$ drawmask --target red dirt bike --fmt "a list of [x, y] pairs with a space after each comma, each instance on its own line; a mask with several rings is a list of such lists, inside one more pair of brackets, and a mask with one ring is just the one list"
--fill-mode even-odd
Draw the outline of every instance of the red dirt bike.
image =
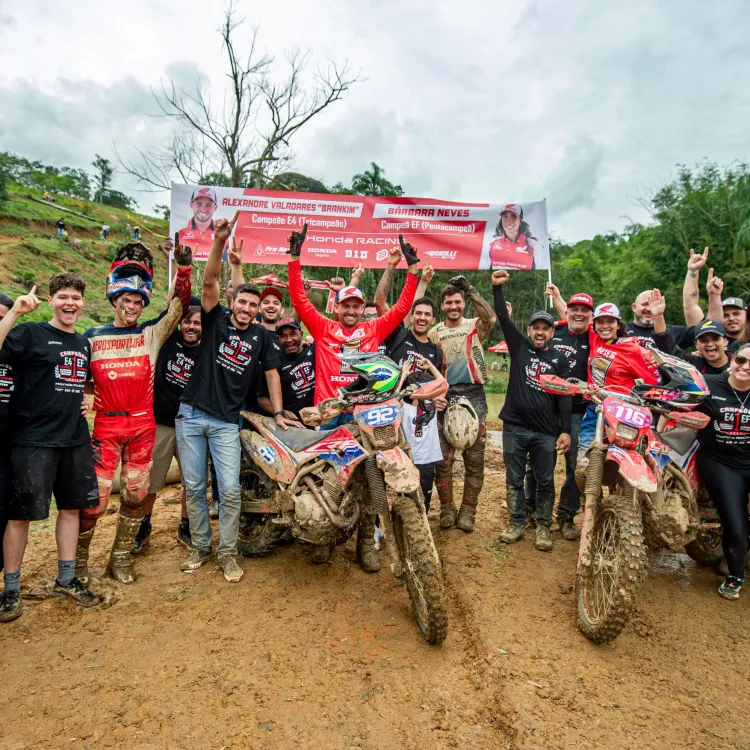
[[[386, 532], [392, 572], [398, 584], [405, 583], [421, 631], [429, 644], [441, 644], [448, 632], [441, 564], [431, 533], [420, 488], [418, 471], [412, 462], [410, 447], [401, 428], [402, 413], [401, 404], [405, 397], [434, 398], [448, 390], [444, 381], [387, 393], [380, 403], [359, 404], [348, 402], [343, 392], [339, 399], [329, 399], [313, 409], [302, 409], [306, 424], [325, 424], [343, 412], [353, 413], [353, 423], [323, 431], [291, 428], [284, 432], [271, 418], [243, 411], [247, 425], [241, 432], [241, 440], [248, 457], [244, 460], [241, 475], [243, 494], [239, 552], [249, 557], [267, 554], [279, 543], [285, 530], [303, 544], [332, 547], [344, 543], [355, 533], [361, 512], [377, 513]], [[351, 354], [341, 358], [349, 362], [372, 355]]]
[[[703, 428], [710, 421], [706, 415], [693, 411], [682, 411], [642, 398], [634, 393], [624, 394], [598, 387], [589, 387], [585, 382], [542, 375], [543, 390], [559, 395], [584, 395], [596, 405], [597, 419], [595, 434], [585, 468], [584, 496], [585, 505], [578, 561], [576, 591], [580, 630], [592, 641], [604, 644], [615, 639], [628, 623], [637, 590], [646, 573], [647, 559], [644, 545], [681, 551], [694, 540], [701, 527], [700, 516], [690, 482], [680, 467], [668, 459], [669, 450], [654, 428], [654, 414], [663, 415], [669, 423], [695, 429]], [[580, 464], [577, 473], [581, 485]]]

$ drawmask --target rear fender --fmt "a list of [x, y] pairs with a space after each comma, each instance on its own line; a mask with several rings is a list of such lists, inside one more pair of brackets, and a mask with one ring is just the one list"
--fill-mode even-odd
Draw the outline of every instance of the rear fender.
[[420, 485], [419, 478], [419, 472], [405, 452], [399, 448], [393, 448], [388, 450], [380, 451], [375, 455], [378, 468], [383, 472], [386, 484], [399, 493], [409, 493], [417, 491]]
[[618, 464], [619, 473], [627, 483], [642, 492], [651, 493], [655, 492], [657, 488], [657, 481], [653, 472], [642, 456], [635, 451], [622, 449], [618, 446], [610, 446], [607, 453], [607, 460], [611, 460]]

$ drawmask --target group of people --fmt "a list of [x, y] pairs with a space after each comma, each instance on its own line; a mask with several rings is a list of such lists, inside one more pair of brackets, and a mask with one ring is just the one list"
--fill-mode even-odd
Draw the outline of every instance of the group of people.
[[[747, 493], [750, 486], [750, 413], [750, 349], [738, 341], [746, 335], [745, 304], [738, 297], [721, 300], [722, 282], [710, 273], [708, 321], [698, 306], [698, 275], [709, 254], [691, 255], [685, 285], [685, 327], [664, 323], [665, 302], [657, 290], [641, 293], [633, 304], [634, 320], [626, 324], [614, 303], [595, 304], [586, 292], [575, 293], [566, 304], [555, 285], [547, 286], [562, 321], [543, 311], [533, 314], [524, 333], [513, 321], [505, 294], [509, 273], [492, 271], [494, 301], [488, 303], [463, 276], [457, 276], [439, 293], [439, 304], [425, 294], [435, 272], [428, 265], [419, 277], [417, 250], [407, 242], [392, 249], [373, 300], [366, 300], [358, 285], [362, 269], [356, 269], [349, 283], [337, 278], [327, 284], [336, 292], [333, 317], [322, 316], [308, 298], [300, 261], [304, 232], [291, 234], [288, 270], [290, 311], [277, 287], [261, 291], [242, 277], [242, 246], [232, 236], [236, 217], [216, 220], [199, 300], [191, 295], [191, 247], [166, 242], [163, 249], [177, 261], [166, 308], [154, 320], [140, 321], [152, 297], [153, 261], [149, 250], [138, 241], [121, 247], [107, 277], [107, 296], [114, 309], [114, 321], [79, 334], [75, 327], [84, 305], [85, 284], [75, 273], [59, 273], [51, 278], [47, 300], [53, 316], [44, 324], [19, 321], [41, 304], [34, 290], [14, 300], [0, 295], [0, 519], [5, 587], [0, 602], [0, 622], [21, 616], [20, 576], [30, 522], [48, 518], [53, 494], [57, 507], [58, 572], [51, 593], [90, 608], [100, 601], [89, 585], [88, 555], [98, 520], [105, 513], [118, 466], [122, 463], [119, 512], [107, 571], [123, 585], [137, 580], [132, 557], [149, 543], [155, 496], [164, 486], [173, 457], [178, 460], [183, 483], [182, 515], [176, 538], [190, 550], [181, 570], [195, 571], [215, 554], [226, 581], [236, 584], [244, 575], [236, 557], [241, 511], [241, 409], [268, 414], [281, 429], [301, 429], [300, 412], [335, 396], [358, 377], [339, 355], [351, 351], [381, 353], [402, 367], [406, 361], [423, 382], [444, 376], [450, 390], [427, 409], [423, 403], [404, 403], [404, 423], [428, 511], [434, 487], [440, 500], [439, 527], [472, 533], [484, 475], [487, 409], [483, 345], [499, 318], [511, 358], [508, 392], [502, 414], [509, 523], [500, 541], [519, 542], [535, 515], [537, 549], [549, 552], [555, 491], [553, 475], [557, 454], [565, 454], [566, 473], [556, 517], [565, 540], [579, 536], [573, 520], [581, 507], [575, 465], [590, 443], [591, 408], [581, 399], [550, 395], [540, 388], [540, 375], [547, 374], [631, 387], [637, 377], [658, 384], [660, 375], [643, 344], [648, 341], [689, 360], [708, 375], [711, 393], [702, 406], [714, 419], [701, 434], [701, 468], [725, 527], [724, 549], [730, 573], [719, 592], [731, 598], [739, 596], [748, 544]], [[374, 516], [362, 513], [357, 538], [357, 560], [365, 572], [380, 570]], [[463, 403], [477, 424], [470, 443], [452, 441], [446, 411], [452, 403]], [[405, 284], [394, 306], [387, 305], [393, 274], [403, 257], [408, 267]], [[453, 466], [457, 450], [462, 451], [465, 470], [461, 503], [454, 502]], [[93, 394], [94, 426], [89, 436], [86, 393]], [[218, 512], [218, 546], [214, 553], [210, 511]], [[220, 289], [223, 256], [231, 263], [231, 279]], [[331, 549], [312, 549], [313, 562], [327, 562]], [[322, 428], [346, 424], [352, 416], [343, 412]], [[216, 501], [210, 509], [206, 494], [210, 475]], [[469, 301], [475, 317], [464, 315]]]

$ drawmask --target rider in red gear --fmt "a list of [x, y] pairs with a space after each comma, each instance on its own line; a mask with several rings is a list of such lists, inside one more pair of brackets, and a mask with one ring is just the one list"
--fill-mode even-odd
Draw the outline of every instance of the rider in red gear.
[[119, 518], [109, 564], [111, 575], [122, 584], [136, 581], [132, 566], [131, 548], [143, 514], [142, 503], [148, 488], [155, 434], [153, 407], [154, 370], [159, 349], [176, 327], [189, 306], [191, 297], [191, 250], [180, 245], [174, 253], [178, 265], [173, 297], [169, 307], [156, 318], [143, 324], [137, 323], [142, 311], [150, 303], [153, 267], [150, 251], [140, 243], [132, 243], [121, 248], [110, 270], [106, 295], [115, 309], [115, 322], [89, 329], [85, 334], [91, 345], [91, 377], [93, 381], [95, 420], [92, 437], [99, 492], [99, 505], [81, 514], [78, 547], [76, 555], [76, 575], [85, 581], [88, 577], [88, 554], [96, 522], [105, 513], [118, 464], [122, 462]]

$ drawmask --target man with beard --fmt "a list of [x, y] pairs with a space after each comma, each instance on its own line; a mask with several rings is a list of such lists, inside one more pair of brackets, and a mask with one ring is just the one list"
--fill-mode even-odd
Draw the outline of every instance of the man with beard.
[[188, 245], [194, 248], [194, 259], [205, 259], [211, 247], [214, 236], [215, 225], [213, 220], [213, 216], [218, 206], [216, 193], [213, 187], [196, 187], [191, 196], [190, 206], [194, 214], [186, 226], [178, 232], [180, 245]]
[[282, 291], [274, 287], [268, 287], [260, 294], [260, 304], [259, 308], [261, 320], [260, 324], [264, 326], [269, 332], [274, 333], [277, 329], [277, 323], [282, 316], [284, 311]]
[[555, 332], [554, 318], [547, 312], [538, 312], [531, 315], [525, 336], [521, 333], [508, 312], [503, 288], [509, 279], [508, 271], [501, 270], [492, 272], [494, 304], [508, 347], [511, 364], [506, 401], [500, 413], [503, 424], [503, 451], [506, 467], [506, 498], [511, 522], [499, 539], [505, 543], [514, 543], [523, 538], [526, 522], [523, 483], [528, 458], [536, 479], [536, 550], [552, 551], [550, 530], [554, 500], [554, 469], [557, 451], [567, 453], [571, 445], [571, 397], [555, 396], [542, 390], [540, 375], [568, 376], [569, 366], [564, 354], [548, 346]]
[[[463, 451], [465, 470], [462, 505], [458, 513], [453, 500], [453, 465], [455, 458], [455, 449], [446, 439], [442, 428], [444, 413], [440, 415], [440, 431], [443, 459], [436, 472], [436, 482], [441, 504], [440, 529], [449, 529], [455, 526], [467, 533], [472, 533], [479, 495], [483, 487], [487, 404], [483, 386], [487, 377], [482, 343], [486, 340], [496, 321], [496, 317], [491, 307], [464, 276], [455, 276], [441, 292], [441, 306], [446, 319], [430, 330], [429, 339], [442, 347], [447, 364], [446, 377], [450, 387], [447, 399], [464, 396], [472, 403], [479, 420], [477, 441]], [[477, 314], [477, 318], [464, 318], [466, 296], [470, 299]]]
[[[654, 315], [650, 305], [652, 290], [645, 290], [638, 295], [632, 305], [633, 315], [633, 321], [626, 324], [627, 334], [631, 337], [636, 337], [640, 343], [654, 343]], [[693, 326], [669, 324], [668, 328], [675, 340], [681, 348], [689, 348], [694, 342]]]
[[99, 506], [82, 511], [76, 561], [76, 577], [87, 582], [89, 550], [97, 521], [106, 511], [116, 470], [122, 462], [119, 515], [108, 568], [114, 580], [126, 584], [136, 581], [130, 552], [143, 515], [142, 503], [147, 492], [156, 430], [153, 409], [154, 370], [160, 348], [177, 326], [190, 304], [192, 251], [182, 244], [174, 251], [178, 268], [174, 283], [174, 296], [167, 310], [146, 323], [139, 323], [140, 316], [152, 298], [153, 260], [150, 250], [140, 243], [130, 243], [119, 249], [107, 280], [107, 298], [115, 309], [115, 323], [91, 328], [85, 334], [91, 343], [91, 377], [93, 381], [95, 418], [92, 440], [99, 491]]
[[219, 533], [218, 562], [227, 582], [236, 583], [244, 576], [236, 561], [241, 505], [240, 482], [241, 449], [239, 431], [240, 410], [248, 392], [255, 362], [260, 362], [267, 378], [276, 423], [285, 430], [289, 421], [284, 418], [276, 354], [270, 342], [270, 333], [262, 326], [253, 325], [259, 297], [258, 289], [246, 283], [235, 288], [233, 310], [225, 312], [219, 304], [222, 251], [239, 216], [238, 211], [230, 223], [220, 218], [216, 223], [213, 245], [206, 263], [201, 300], [202, 351], [193, 374], [183, 391], [175, 424], [178, 450], [187, 494], [187, 502], [193, 550], [180, 568], [185, 571], [197, 570], [212, 557], [212, 538], [206, 501], [207, 459], [209, 449], [220, 479]]
[[[284, 416], [297, 421], [302, 408], [313, 406], [315, 385], [315, 345], [304, 347], [302, 343], [302, 335], [300, 323], [293, 316], [279, 319], [276, 329], [276, 333], [281, 349], [278, 368], [281, 385]], [[267, 382], [263, 379], [260, 383], [258, 402], [261, 409], [268, 413], [273, 413], [273, 407], [268, 394]]]
[[[557, 285], [548, 282], [545, 293], [551, 297], [556, 309], [563, 312], [564, 322], [557, 322], [550, 346], [564, 355], [568, 362], [569, 370], [568, 377], [586, 381], [588, 376], [589, 344], [589, 326], [593, 318], [594, 304], [590, 295], [580, 292], [572, 295], [566, 306]], [[566, 477], [561, 489], [557, 513], [557, 519], [562, 535], [566, 540], [575, 541], [580, 534], [574, 524], [574, 519], [580, 509], [580, 492], [575, 479], [576, 459], [581, 422], [586, 411], [587, 402], [580, 395], [572, 398], [571, 433], [571, 448], [565, 453], [566, 469]], [[531, 507], [535, 507], [536, 484], [533, 478], [533, 472], [527, 472], [527, 501]]]
[[[148, 542], [152, 532], [151, 517], [157, 493], [164, 488], [173, 457], [179, 461], [174, 420], [179, 410], [180, 398], [195, 368], [200, 350], [201, 336], [201, 311], [199, 306], [191, 306], [176, 331], [172, 333], [159, 351], [154, 376], [154, 399], [153, 410], [156, 423], [156, 435], [150, 477], [150, 485], [143, 503], [144, 515], [134, 541], [133, 552], [139, 553]], [[177, 534], [178, 540], [187, 547], [191, 548], [189, 525], [186, 503], [186, 493], [183, 485], [181, 496], [181, 519]]]

